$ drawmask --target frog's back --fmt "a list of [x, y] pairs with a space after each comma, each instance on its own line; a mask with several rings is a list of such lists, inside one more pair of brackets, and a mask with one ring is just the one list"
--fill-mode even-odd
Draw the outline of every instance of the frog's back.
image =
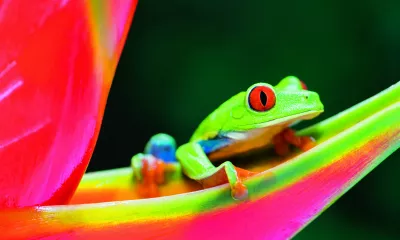
[[218, 124], [218, 121], [216, 121], [216, 111], [214, 111], [205, 118], [199, 125], [195, 131], [190, 139], [190, 142], [196, 141], [207, 140], [215, 138], [218, 134], [220, 128]]
[[223, 103], [203, 120], [195, 131], [190, 140], [191, 142], [194, 141], [208, 140], [216, 138], [220, 132], [225, 123], [228, 121], [231, 116], [231, 110], [237, 103], [238, 98], [243, 98], [242, 95], [246, 92], [242, 92], [232, 97], [228, 100]]

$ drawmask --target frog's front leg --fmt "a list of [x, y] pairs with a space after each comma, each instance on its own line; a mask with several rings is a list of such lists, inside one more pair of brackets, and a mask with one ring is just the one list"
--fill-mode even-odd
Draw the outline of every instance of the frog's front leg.
[[158, 186], [165, 182], [165, 173], [172, 171], [179, 171], [180, 167], [175, 157], [176, 145], [175, 140], [170, 136], [166, 134], [157, 134], [152, 137], [147, 144], [144, 153], [139, 153], [132, 157], [131, 161], [131, 165], [135, 179], [139, 182], [138, 187], [138, 192], [141, 197], [155, 197], [160, 196]]
[[286, 128], [281, 132], [279, 134], [275, 135], [272, 141], [273, 144], [275, 149], [275, 152], [279, 155], [283, 156], [288, 154], [289, 152], [289, 144], [290, 144], [302, 150], [302, 151], [306, 151], [312, 148], [316, 145], [315, 141], [312, 137], [306, 136], [297, 136], [295, 131], [294, 130], [290, 128]]
[[201, 146], [196, 142], [190, 142], [179, 147], [176, 153], [176, 156], [180, 163], [183, 171], [188, 177], [199, 182], [205, 188], [216, 186], [226, 183], [230, 183], [232, 197], [238, 200], [242, 200], [248, 198], [248, 191], [242, 180], [250, 176], [255, 174], [255, 173], [242, 169], [236, 167], [229, 161], [222, 163], [219, 167], [215, 167], [210, 161]]

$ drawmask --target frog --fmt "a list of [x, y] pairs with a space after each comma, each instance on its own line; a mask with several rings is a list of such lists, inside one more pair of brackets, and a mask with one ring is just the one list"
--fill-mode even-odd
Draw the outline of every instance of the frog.
[[[164, 183], [165, 171], [180, 171], [189, 178], [198, 182], [204, 188], [209, 188], [229, 183], [232, 198], [236, 200], [243, 200], [248, 199], [248, 190], [245, 184], [244, 180], [259, 173], [240, 168], [235, 166], [229, 159], [244, 153], [272, 147], [277, 155], [284, 156], [290, 152], [290, 147], [292, 146], [306, 152], [315, 146], [315, 141], [312, 136], [298, 136], [292, 127], [301, 121], [313, 119], [323, 112], [324, 108], [318, 93], [309, 90], [303, 81], [294, 76], [287, 76], [278, 82], [275, 86], [262, 82], [253, 84], [245, 91], [240, 92], [230, 98], [209, 114], [199, 125], [189, 140], [181, 145], [177, 146], [175, 139], [168, 134], [160, 133], [152, 136], [146, 145], [144, 152], [134, 155], [131, 160], [131, 164], [136, 180], [147, 182], [147, 197], [155, 197], [159, 195], [158, 186]], [[213, 165], [215, 161], [223, 162], [218, 166]]]

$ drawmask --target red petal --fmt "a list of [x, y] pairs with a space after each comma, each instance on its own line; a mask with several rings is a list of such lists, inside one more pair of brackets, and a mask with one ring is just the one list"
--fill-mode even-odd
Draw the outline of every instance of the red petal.
[[[61, 1], [43, 0], [34, 2], [27, 1], [11, 1], [1, 6], [0, 25], [0, 86], [0, 127], [0, 207], [19, 207], [40, 204], [62, 204], [69, 200], [86, 169], [96, 141], [110, 85], [116, 65], [134, 9], [136, 1], [126, 1], [118, 7], [108, 5], [106, 9], [117, 9], [121, 11], [110, 11], [111, 15], [119, 14], [124, 15], [117, 20], [112, 16], [101, 16], [107, 21], [119, 21], [106, 31], [111, 34], [104, 34], [100, 40], [93, 19], [93, 7], [84, 1]], [[111, 50], [111, 57], [105, 54]]]

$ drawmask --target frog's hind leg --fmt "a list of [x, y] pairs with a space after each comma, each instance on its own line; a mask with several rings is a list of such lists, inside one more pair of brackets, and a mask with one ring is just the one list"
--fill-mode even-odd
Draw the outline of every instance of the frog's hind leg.
[[179, 168], [179, 164], [176, 160], [175, 156], [176, 148], [176, 144], [174, 138], [166, 134], [161, 133], [153, 136], [146, 145], [144, 153], [139, 153], [132, 157], [131, 161], [131, 165], [135, 179], [139, 182], [139, 195], [142, 197], [156, 197], [160, 195], [159, 192], [158, 185], [165, 183], [165, 171], [174, 171]]

